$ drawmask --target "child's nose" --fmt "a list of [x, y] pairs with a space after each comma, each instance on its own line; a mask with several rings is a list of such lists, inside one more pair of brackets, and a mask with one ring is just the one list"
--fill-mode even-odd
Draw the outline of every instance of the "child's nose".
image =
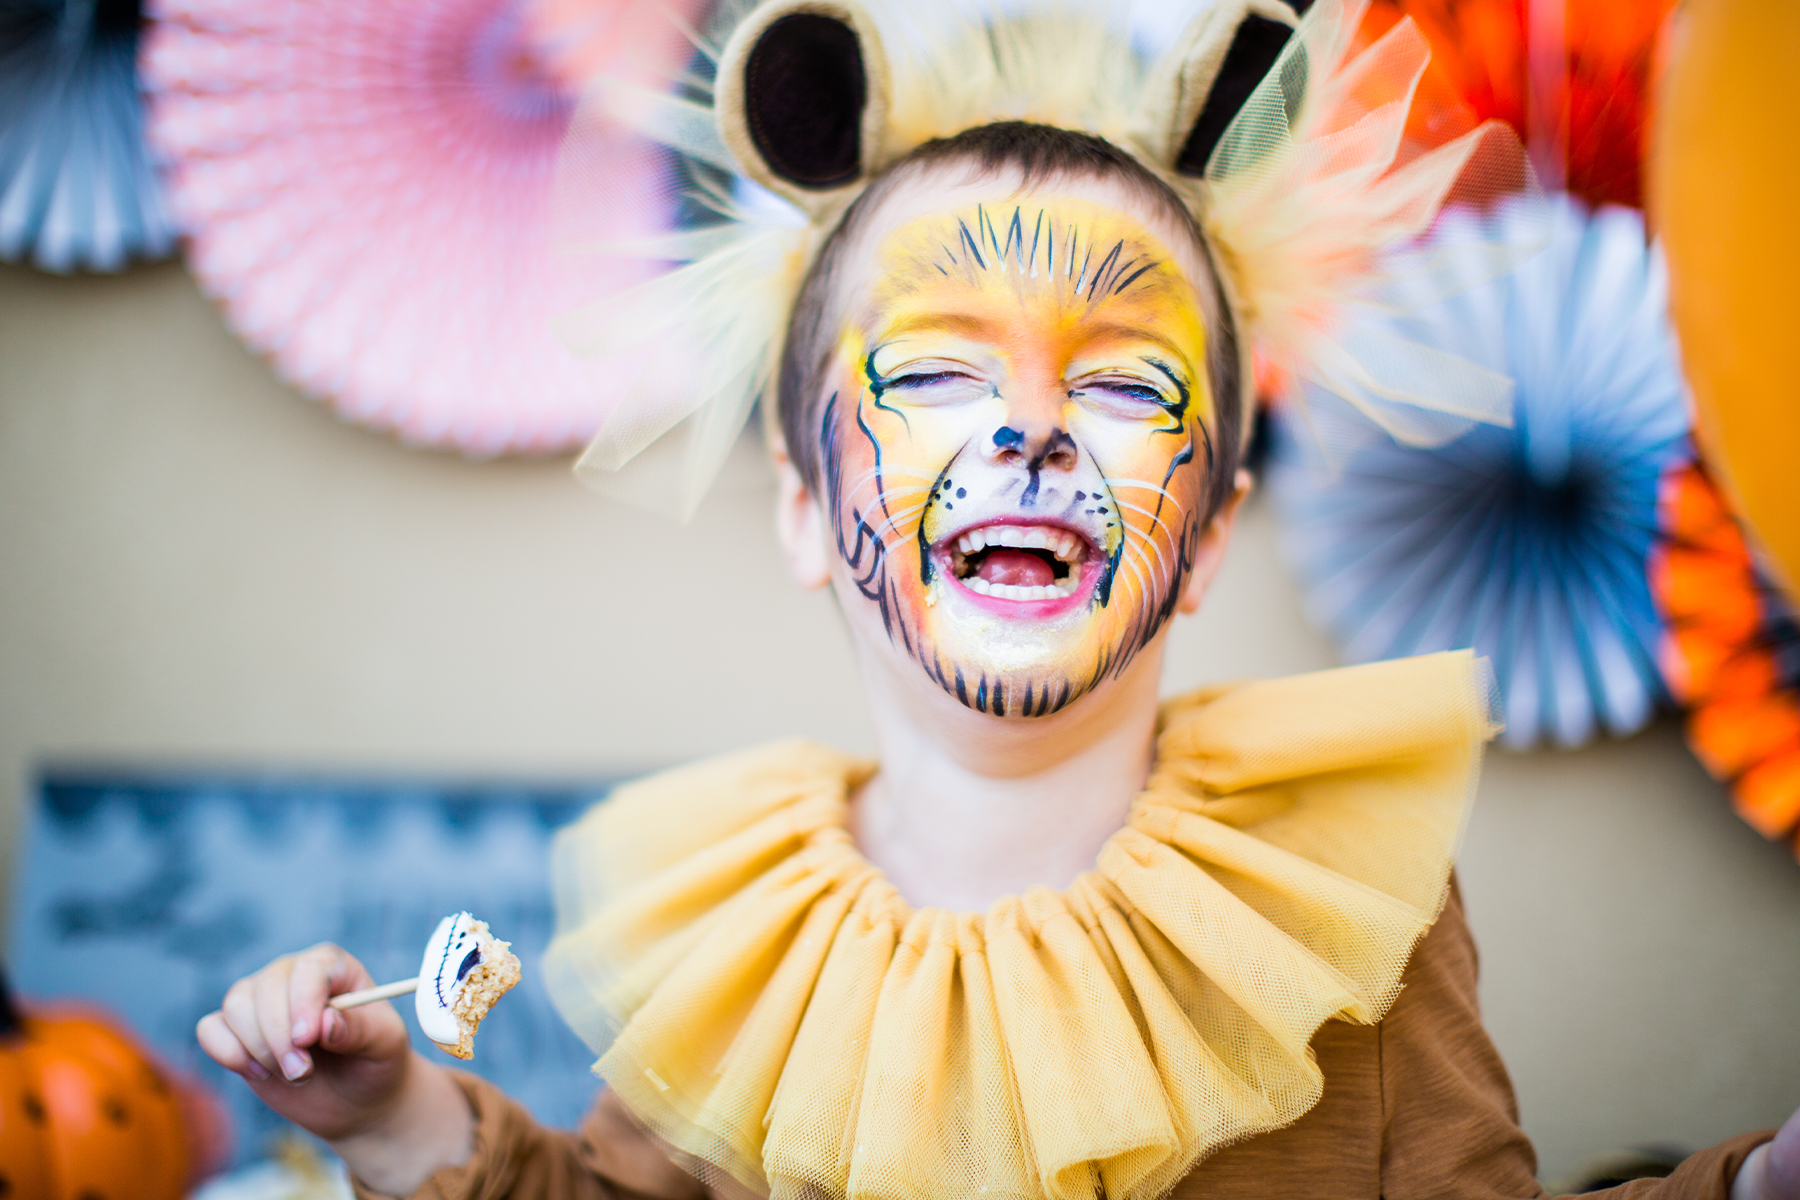
[[1068, 471], [1076, 467], [1078, 458], [1074, 441], [1059, 423], [1042, 421], [1028, 422], [1015, 417], [1010, 422], [993, 431], [985, 450], [985, 457], [995, 465], [1025, 469], [1035, 474], [1041, 470]]

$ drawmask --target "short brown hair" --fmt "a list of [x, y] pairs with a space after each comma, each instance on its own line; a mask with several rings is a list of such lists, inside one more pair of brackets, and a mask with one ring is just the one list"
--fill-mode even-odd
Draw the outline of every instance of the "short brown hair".
[[1237, 328], [1209, 244], [1187, 204], [1163, 179], [1121, 148], [1093, 135], [1027, 122], [1005, 120], [925, 143], [880, 173], [848, 209], [826, 241], [803, 282], [790, 319], [776, 382], [777, 411], [788, 452], [808, 485], [816, 490], [821, 476], [815, 414], [836, 333], [827, 323], [838, 274], [854, 236], [896, 186], [928, 169], [960, 162], [987, 173], [1009, 170], [1021, 177], [1026, 187], [1055, 178], [1081, 177], [1113, 180], [1167, 216], [1188, 235], [1207, 267], [1208, 312], [1207, 373], [1216, 411], [1207, 449], [1207, 521], [1234, 489], [1244, 418]]

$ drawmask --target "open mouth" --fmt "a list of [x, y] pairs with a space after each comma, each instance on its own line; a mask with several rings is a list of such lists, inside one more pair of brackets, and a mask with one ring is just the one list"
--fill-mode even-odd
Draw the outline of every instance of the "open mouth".
[[952, 540], [948, 555], [948, 572], [965, 587], [980, 595], [1017, 601], [1058, 600], [1073, 596], [1082, 587], [1085, 566], [1091, 555], [1091, 544], [1081, 535], [1056, 526], [1038, 525], [994, 524], [967, 531]]

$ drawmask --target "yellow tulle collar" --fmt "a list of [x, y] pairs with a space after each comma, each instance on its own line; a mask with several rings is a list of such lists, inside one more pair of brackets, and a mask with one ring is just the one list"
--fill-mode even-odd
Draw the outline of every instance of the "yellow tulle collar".
[[1095, 865], [1063, 893], [1040, 888], [976, 914], [912, 908], [855, 848], [846, 829], [848, 795], [874, 768], [811, 743], [790, 742], [666, 773], [626, 787], [560, 836], [555, 857], [560, 929], [544, 967], [561, 1012], [601, 1056], [595, 1068], [639, 1119], [706, 1179], [780, 1197], [1157, 1197], [1217, 1147], [1290, 1123], [1316, 1104], [1324, 1083], [1307, 1045], [1325, 1020], [1378, 1021], [1392, 1002], [1412, 947], [1438, 914], [1490, 724], [1482, 664], [1466, 654], [1444, 654], [1197, 693], [1165, 705], [1153, 778]]

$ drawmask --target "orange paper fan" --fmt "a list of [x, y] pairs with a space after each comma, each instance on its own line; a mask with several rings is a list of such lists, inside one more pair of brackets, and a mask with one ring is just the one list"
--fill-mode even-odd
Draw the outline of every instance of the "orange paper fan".
[[[1377, 0], [1364, 25], [1367, 36], [1410, 15], [1431, 42], [1432, 64], [1422, 83], [1416, 112], [1435, 126], [1495, 118], [1509, 123], [1526, 143], [1545, 181], [1597, 205], [1612, 203], [1642, 207], [1642, 171], [1658, 67], [1658, 40], [1675, 0]], [[1419, 139], [1436, 142], [1444, 131], [1421, 125], [1410, 130]], [[1460, 104], [1468, 114], [1459, 122], [1448, 115]]]
[[1736, 811], [1765, 837], [1787, 841], [1800, 855], [1800, 630], [1793, 611], [1758, 566], [1741, 527], [1701, 465], [1689, 464], [1670, 472], [1663, 480], [1660, 508], [1669, 540], [1650, 558], [1651, 589], [1668, 623], [1659, 657], [1670, 693], [1689, 707], [1688, 737], [1695, 754], [1713, 775], [1729, 785]]

